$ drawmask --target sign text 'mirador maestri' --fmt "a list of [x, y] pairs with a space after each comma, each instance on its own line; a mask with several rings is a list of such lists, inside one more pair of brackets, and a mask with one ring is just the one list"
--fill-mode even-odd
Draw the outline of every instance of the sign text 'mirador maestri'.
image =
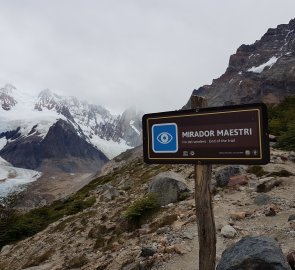
[[269, 147], [267, 129], [267, 110], [265, 104], [252, 104], [248, 105], [219, 107], [213, 108], [203, 108], [198, 111], [194, 110], [168, 112], [143, 115], [143, 136], [144, 158], [147, 163], [193, 163], [200, 162], [204, 163], [253, 164], [266, 164], [269, 160]]
[[203, 137], [207, 137], [222, 136], [220, 137], [229, 136], [241, 136], [252, 135], [252, 128], [241, 128], [241, 129], [217, 130], [216, 131], [212, 130], [196, 131], [188, 131], [182, 132], [182, 137], [185, 138]]

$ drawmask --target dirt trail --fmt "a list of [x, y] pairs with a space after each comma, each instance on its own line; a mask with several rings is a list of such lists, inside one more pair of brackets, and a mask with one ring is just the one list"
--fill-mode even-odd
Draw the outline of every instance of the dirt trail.
[[[285, 256], [290, 251], [295, 249], [295, 235], [289, 233], [293, 230], [288, 220], [288, 216], [295, 214], [295, 176], [289, 177], [282, 177], [283, 183], [282, 185], [273, 189], [267, 193], [271, 198], [270, 204], [278, 206], [278, 213], [274, 216], [266, 216], [264, 211], [269, 207], [269, 204], [261, 206], [254, 204], [254, 198], [259, 194], [251, 190], [250, 185], [240, 190], [234, 189], [226, 189], [221, 193], [221, 197], [217, 196], [213, 199], [214, 203], [214, 212], [217, 231], [217, 262], [220, 260], [222, 253], [225, 249], [241, 239], [242, 237], [264, 235], [276, 239], [280, 244]], [[182, 231], [187, 232], [193, 236], [193, 240], [183, 240], [188, 250], [184, 255], [173, 255], [170, 260], [154, 267], [153, 270], [198, 270], [198, 255], [199, 249], [198, 244], [197, 227], [197, 223], [191, 223], [182, 228]], [[268, 171], [277, 171], [284, 169], [295, 174], [295, 163], [289, 162], [286, 164], [269, 164], [264, 168]], [[231, 222], [238, 233], [234, 239], [227, 239], [222, 236], [220, 232], [221, 227]], [[231, 220], [229, 216], [231, 212], [242, 212], [254, 213], [252, 216], [241, 220]]]

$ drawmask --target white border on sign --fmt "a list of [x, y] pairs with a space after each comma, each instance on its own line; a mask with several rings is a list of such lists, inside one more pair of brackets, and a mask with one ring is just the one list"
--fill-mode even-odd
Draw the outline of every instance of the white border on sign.
[[[174, 153], [178, 152], [178, 127], [176, 123], [164, 123], [162, 124], [156, 124], [152, 125], [152, 149], [154, 153]], [[156, 138], [154, 136], [154, 127], [157, 126], [165, 126], [168, 125], [174, 125], [176, 129], [176, 150], [170, 151], [155, 151], [154, 146], [154, 141]]]

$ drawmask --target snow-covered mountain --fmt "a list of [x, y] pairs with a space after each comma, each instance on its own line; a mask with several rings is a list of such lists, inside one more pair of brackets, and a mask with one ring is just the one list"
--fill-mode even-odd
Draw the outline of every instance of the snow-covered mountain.
[[133, 108], [126, 110], [122, 115], [116, 116], [100, 105], [95, 105], [79, 100], [75, 97], [69, 97], [61, 96], [48, 89], [41, 91], [38, 96], [32, 96], [17, 89], [13, 85], [8, 84], [0, 89], [0, 155], [15, 166], [32, 169], [45, 170], [53, 168], [64, 171], [88, 171], [99, 170], [103, 163], [129, 148], [137, 146], [141, 143], [141, 121], [142, 113]]

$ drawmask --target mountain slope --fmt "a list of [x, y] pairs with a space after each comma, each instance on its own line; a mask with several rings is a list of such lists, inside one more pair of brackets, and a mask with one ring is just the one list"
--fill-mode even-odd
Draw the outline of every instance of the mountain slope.
[[[179, 269], [194, 270], [198, 264], [198, 238], [193, 194], [189, 194], [183, 201], [172, 203], [153, 212], [136, 227], [131, 228], [126, 217], [126, 210], [146, 194], [153, 177], [162, 172], [171, 171], [179, 173], [186, 179], [184, 181], [192, 191], [194, 187], [194, 168], [190, 165], [148, 165], [143, 163], [142, 149], [138, 147], [120, 155], [104, 166], [103, 174], [66, 200], [57, 201], [51, 205], [34, 210], [19, 218], [13, 219], [14, 223], [6, 222], [0, 231], [0, 261], [0, 269], [39, 269], [94, 269], [114, 270], [125, 269]], [[281, 184], [265, 194], [256, 192], [256, 188], [266, 176], [259, 177], [251, 173], [246, 173], [239, 176], [248, 178], [248, 185], [217, 188], [213, 200], [217, 239], [217, 260], [219, 260], [223, 251], [231, 244], [248, 235], [265, 235], [277, 239], [285, 254], [294, 248], [293, 223], [286, 221], [294, 212], [295, 199], [293, 191], [295, 187], [295, 176], [285, 177], [276, 176]], [[266, 174], [273, 173], [277, 174], [283, 170], [295, 174], [295, 170], [291, 152], [272, 150], [271, 163], [262, 167]], [[221, 228], [229, 223], [236, 229], [236, 234], [231, 238], [224, 237], [221, 232]], [[216, 173], [227, 166], [214, 166], [212, 170]], [[263, 198], [264, 205], [256, 203], [257, 198]], [[268, 215], [271, 208], [275, 211], [276, 215]], [[17, 240], [27, 238], [27, 239], [12, 244], [12, 240]], [[23, 237], [15, 236], [16, 229]], [[213, 186], [215, 177], [213, 173]]]
[[[206, 85], [194, 90], [192, 95], [198, 95], [207, 97], [209, 106], [218, 106], [236, 104], [257, 102], [274, 103], [279, 103], [285, 96], [295, 95], [295, 18], [287, 24], [280, 24], [276, 29], [270, 28], [261, 39], [250, 45], [243, 45], [239, 47], [236, 53], [230, 57], [228, 68], [222, 76], [214, 80], [211, 85]], [[185, 107], [189, 108], [189, 102]]]
[[0, 118], [0, 155], [15, 166], [32, 169], [45, 170], [61, 170], [67, 172], [88, 172], [99, 171], [102, 165], [109, 159], [132, 147], [139, 145], [141, 141], [141, 113], [133, 109], [129, 109], [120, 116], [114, 116], [106, 109], [101, 106], [80, 101], [74, 97], [65, 97], [54, 93], [48, 89], [41, 91], [37, 97], [31, 96], [8, 84], [0, 90], [1, 113]]
[[[15, 166], [25, 168], [41, 170], [43, 171], [47, 168], [68, 172], [98, 171], [101, 167], [108, 159], [101, 151], [95, 148], [77, 134], [75, 129], [71, 123], [61, 119], [60, 119], [50, 127], [49, 130], [44, 139], [37, 135], [33, 134], [37, 132], [32, 132], [30, 136], [17, 138], [6, 145], [0, 152], [1, 156]], [[81, 166], [82, 164], [86, 166]]]

